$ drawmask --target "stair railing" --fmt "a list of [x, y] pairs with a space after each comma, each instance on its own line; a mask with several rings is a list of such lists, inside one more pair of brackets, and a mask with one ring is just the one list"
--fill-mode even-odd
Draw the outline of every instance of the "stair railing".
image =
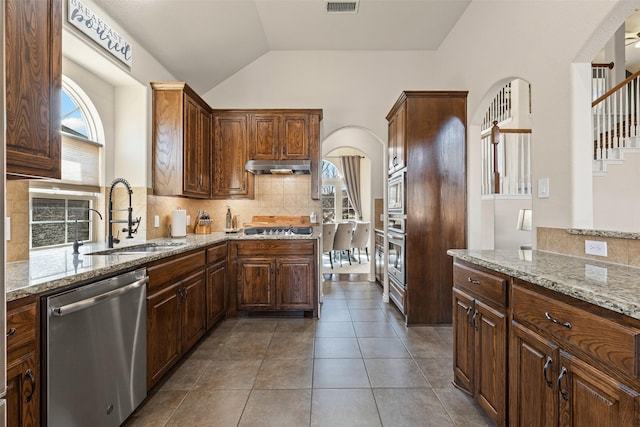
[[532, 133], [531, 129], [502, 129], [498, 127], [497, 121], [494, 121], [493, 126], [481, 134], [482, 154], [482, 178], [481, 190], [483, 195], [496, 194], [511, 196], [524, 196], [531, 195], [531, 141]]
[[490, 104], [486, 112], [481, 125], [481, 132], [491, 129], [492, 125], [496, 120], [499, 123], [504, 121], [512, 117], [511, 81], [504, 86], [500, 90], [496, 95]]
[[594, 160], [601, 160], [618, 158], [618, 149], [631, 146], [638, 146], [638, 128], [640, 93], [640, 71], [638, 71], [593, 101], [592, 106], [594, 141]]
[[614, 67], [614, 61], [609, 63], [592, 63], [592, 101], [598, 98], [608, 91], [611, 85], [612, 78], [612, 71]]

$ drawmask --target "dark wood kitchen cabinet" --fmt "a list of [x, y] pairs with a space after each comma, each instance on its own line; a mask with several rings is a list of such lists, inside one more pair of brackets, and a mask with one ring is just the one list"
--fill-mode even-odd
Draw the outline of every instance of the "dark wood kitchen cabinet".
[[206, 300], [205, 251], [201, 250], [185, 255], [180, 255], [148, 266], [149, 281], [147, 291], [147, 388], [150, 389], [206, 332]]
[[37, 300], [30, 299], [12, 301], [7, 304], [7, 390], [6, 394], [7, 416], [7, 426], [35, 426], [40, 425], [40, 391], [41, 387], [40, 376], [38, 310]]
[[512, 318], [509, 367], [509, 412], [510, 426], [637, 426], [640, 422], [640, 330], [635, 319], [628, 318], [551, 291], [543, 291], [534, 285], [515, 279], [512, 288]]
[[232, 112], [221, 110], [213, 110], [213, 150], [212, 199], [237, 199], [241, 198], [254, 199], [254, 175], [245, 170], [245, 165], [249, 158], [250, 145], [249, 140], [249, 114], [245, 112]]
[[151, 84], [153, 91], [152, 120], [153, 152], [153, 189], [155, 195], [168, 196], [183, 196], [195, 198], [209, 198], [211, 191], [211, 109], [185, 82], [156, 82]]
[[317, 134], [311, 126], [320, 120], [312, 120], [313, 116], [321, 116], [321, 110], [307, 112], [300, 110], [294, 112], [277, 112], [255, 113], [251, 114], [250, 137], [250, 159], [261, 160], [310, 160], [311, 156], [310, 150], [312, 143], [312, 138]]
[[391, 148], [390, 157], [398, 158], [396, 166], [406, 163], [405, 198], [406, 215], [404, 256], [405, 278], [404, 308], [405, 320], [408, 325], [429, 324], [452, 324], [452, 260], [447, 254], [448, 249], [466, 247], [466, 140], [467, 91], [404, 91], [387, 115]]
[[485, 270], [460, 263], [455, 263], [453, 268], [454, 286], [453, 290], [454, 360], [454, 383], [476, 397], [479, 403], [494, 421], [501, 426], [506, 424], [507, 360], [507, 278]]
[[227, 243], [225, 242], [207, 249], [207, 291], [206, 295], [207, 307], [207, 331], [226, 316], [228, 296], [227, 273]]
[[230, 306], [233, 316], [239, 311], [305, 311], [317, 317], [317, 240], [248, 240], [230, 243], [230, 271], [234, 284], [235, 292], [232, 292], [234, 301]]
[[7, 174], [11, 177], [38, 177], [59, 179], [61, 175], [61, 90], [62, 0], [5, 0], [4, 8], [6, 75], [6, 152]]
[[406, 166], [406, 143], [405, 134], [406, 112], [406, 106], [404, 103], [399, 105], [396, 111], [388, 117], [388, 173], [390, 175]]

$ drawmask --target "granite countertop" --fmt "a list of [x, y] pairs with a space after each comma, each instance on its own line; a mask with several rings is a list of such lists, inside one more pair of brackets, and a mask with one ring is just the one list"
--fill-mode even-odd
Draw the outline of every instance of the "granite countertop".
[[47, 292], [115, 273], [136, 268], [157, 260], [221, 242], [235, 240], [264, 240], [277, 239], [300, 240], [319, 239], [320, 233], [316, 226], [312, 235], [246, 235], [242, 233], [230, 233], [218, 232], [202, 235], [189, 234], [185, 239], [155, 239], [146, 241], [133, 239], [115, 247], [120, 248], [150, 243], [158, 245], [167, 244], [180, 244], [160, 252], [142, 253], [124, 253], [104, 255], [90, 255], [90, 253], [107, 249], [105, 244], [88, 244], [80, 247], [80, 254], [74, 256], [70, 247], [37, 251], [32, 251], [28, 261], [6, 263], [6, 275], [5, 288], [7, 301]]
[[447, 250], [447, 253], [460, 259], [558, 292], [640, 320], [640, 268], [535, 250], [456, 250]]

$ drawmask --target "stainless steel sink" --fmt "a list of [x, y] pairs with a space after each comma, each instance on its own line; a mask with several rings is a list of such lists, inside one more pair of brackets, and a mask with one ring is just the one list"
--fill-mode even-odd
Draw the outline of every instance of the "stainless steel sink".
[[185, 245], [185, 243], [151, 243], [147, 244], [143, 244], [134, 246], [115, 248], [92, 252], [86, 255], [104, 255], [127, 254], [152, 253], [160, 252], [174, 249]]

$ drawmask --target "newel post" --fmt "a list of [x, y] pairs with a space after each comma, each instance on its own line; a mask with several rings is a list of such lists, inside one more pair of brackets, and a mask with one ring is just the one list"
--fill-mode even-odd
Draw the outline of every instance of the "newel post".
[[498, 168], [498, 145], [500, 141], [500, 129], [498, 126], [498, 121], [493, 121], [493, 126], [491, 130], [491, 144], [493, 144], [493, 167], [494, 189], [494, 194], [501, 194], [500, 175]]

